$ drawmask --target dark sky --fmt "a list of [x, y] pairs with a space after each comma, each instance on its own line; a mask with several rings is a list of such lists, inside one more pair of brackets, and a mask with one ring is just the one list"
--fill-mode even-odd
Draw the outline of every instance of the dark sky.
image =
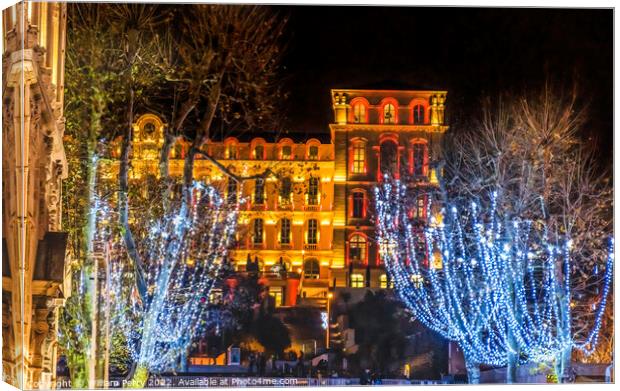
[[602, 162], [606, 165], [612, 160], [613, 104], [613, 15], [612, 10], [446, 8], [392, 7], [283, 6], [275, 8], [289, 16], [287, 35], [288, 46], [283, 62], [286, 87], [290, 94], [288, 102], [288, 129], [310, 133], [327, 131], [332, 118], [330, 88], [347, 88], [380, 87], [399, 89], [410, 87], [448, 89], [448, 111], [450, 124], [454, 129], [479, 112], [480, 97], [485, 95], [496, 96], [499, 91], [510, 90], [520, 91], [540, 86], [546, 75], [570, 84], [575, 76], [585, 103], [589, 103], [589, 120], [585, 137], [598, 137]]

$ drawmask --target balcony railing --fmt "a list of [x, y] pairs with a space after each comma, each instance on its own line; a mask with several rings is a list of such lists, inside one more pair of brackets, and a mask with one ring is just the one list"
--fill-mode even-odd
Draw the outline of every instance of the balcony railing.
[[305, 244], [304, 247], [305, 250], [308, 250], [313, 251], [318, 249], [318, 244]]

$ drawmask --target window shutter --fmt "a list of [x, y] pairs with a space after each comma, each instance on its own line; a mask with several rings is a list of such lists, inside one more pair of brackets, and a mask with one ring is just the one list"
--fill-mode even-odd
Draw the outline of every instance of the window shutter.
[[352, 194], [348, 196], [348, 215], [349, 217], [353, 217], [353, 196]]
[[367, 217], [368, 199], [367, 195], [365, 193], [363, 196], [363, 204], [362, 217], [365, 218]]

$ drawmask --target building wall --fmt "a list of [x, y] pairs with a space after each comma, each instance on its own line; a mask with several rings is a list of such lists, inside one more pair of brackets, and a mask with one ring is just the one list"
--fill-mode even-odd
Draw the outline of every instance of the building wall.
[[[367, 90], [332, 90], [332, 99], [335, 121], [330, 127], [336, 151], [334, 193], [337, 198], [334, 253], [343, 257], [345, 268], [339, 279], [339, 286], [351, 286], [386, 287], [388, 282], [380, 259], [376, 242], [373, 188], [383, 180], [381, 156], [383, 146], [392, 143], [395, 156], [394, 162], [397, 167], [394, 176], [406, 175], [421, 189], [437, 185], [438, 173], [434, 163], [438, 162], [442, 136], [448, 128], [444, 123], [444, 113], [445, 91], [389, 91]], [[419, 143], [425, 146], [422, 174], [416, 175], [413, 154], [418, 152], [413, 145]], [[361, 216], [355, 216], [354, 196], [355, 192], [364, 194], [363, 209]], [[356, 256], [359, 241], [353, 240], [356, 236], [366, 239], [364, 256]], [[363, 150], [363, 159], [359, 158], [359, 149]], [[384, 155], [390, 156], [389, 150], [384, 149]]]
[[[277, 305], [326, 305], [328, 290], [333, 287], [386, 288], [389, 280], [381, 263], [376, 242], [373, 188], [383, 180], [382, 166], [390, 155], [396, 155], [394, 175], [406, 175], [421, 191], [437, 185], [438, 174], [436, 165], [443, 135], [447, 128], [444, 123], [445, 91], [332, 90], [335, 123], [330, 125], [332, 143], [322, 144], [317, 139], [295, 140], [284, 137], [273, 143], [259, 137], [243, 141], [230, 137], [222, 141], [206, 143], [204, 150], [230, 172], [245, 177], [271, 171], [264, 183], [263, 201], [256, 198], [256, 185], [263, 180], [249, 179], [236, 186], [236, 199], [241, 201], [237, 244], [230, 254], [237, 271], [245, 271], [248, 263], [258, 261], [259, 270], [270, 286], [270, 292], [277, 297]], [[145, 114], [138, 119], [134, 127], [134, 149], [130, 177], [138, 181], [147, 174], [159, 176], [159, 152], [163, 144], [163, 123], [155, 115]], [[199, 156], [194, 165], [194, 178], [213, 184], [228, 198], [232, 189], [228, 186], [231, 179], [209, 160]], [[191, 144], [180, 138], [170, 151], [170, 174], [178, 179], [182, 176], [185, 154]], [[287, 244], [281, 242], [282, 219], [290, 220], [291, 241]], [[310, 220], [317, 221], [318, 235], [316, 245], [307, 242]], [[318, 180], [318, 192], [315, 203], [310, 201], [310, 178]], [[262, 220], [262, 233], [260, 240], [254, 241], [255, 220]], [[290, 178], [292, 191], [290, 197], [282, 197], [285, 178]], [[118, 158], [120, 154], [119, 142], [111, 148], [112, 156]], [[416, 165], [414, 156], [423, 156], [422, 166]], [[391, 142], [395, 153], [381, 149]], [[107, 174], [110, 179], [115, 178], [116, 169], [110, 169]], [[356, 157], [362, 141], [363, 159]], [[364, 241], [365, 251], [359, 252], [360, 240]], [[418, 144], [424, 145], [423, 149], [415, 149]], [[311, 263], [319, 266], [313, 271]], [[278, 271], [283, 266], [287, 273]]]
[[3, 118], [2, 129], [3, 207], [2, 346], [3, 380], [20, 388], [53, 388], [56, 363], [57, 307], [63, 304], [68, 291], [64, 284], [66, 277], [64, 268], [65, 234], [61, 232], [61, 181], [68, 174], [63, 144], [64, 125], [63, 108], [63, 89], [66, 4], [49, 2], [41, 3], [22, 2], [3, 10]]

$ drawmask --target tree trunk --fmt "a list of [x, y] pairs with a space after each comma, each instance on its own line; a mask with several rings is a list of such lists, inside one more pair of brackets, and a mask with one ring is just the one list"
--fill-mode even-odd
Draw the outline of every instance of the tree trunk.
[[508, 384], [512, 384], [517, 382], [517, 377], [518, 361], [519, 359], [518, 354], [514, 353], [508, 352], [507, 356], [508, 364], [507, 362], [506, 383]]
[[119, 190], [118, 194], [119, 212], [119, 218], [122, 229], [122, 235], [126, 248], [128, 256], [132, 260], [136, 274], [137, 283], [137, 287], [141, 297], [144, 300], [146, 293], [146, 284], [144, 278], [144, 269], [140, 259], [131, 229], [129, 225], [128, 184], [129, 156], [132, 147], [133, 127], [133, 112], [135, 95], [133, 89], [130, 89], [128, 107], [127, 130], [121, 146], [121, 156], [119, 170]]
[[559, 383], [565, 383], [568, 376], [567, 370], [570, 366], [571, 355], [572, 349], [570, 348], [566, 348], [561, 350], [555, 358], [554, 369]]
[[479, 364], [471, 361], [466, 358], [465, 357], [465, 361], [468, 379], [468, 383], [471, 384], [479, 384], [480, 382], [480, 369]]
[[145, 388], [148, 378], [149, 374], [148, 369], [145, 365], [141, 364], [135, 364], [130, 372], [126, 381], [125, 388], [133, 388], [140, 389]]

